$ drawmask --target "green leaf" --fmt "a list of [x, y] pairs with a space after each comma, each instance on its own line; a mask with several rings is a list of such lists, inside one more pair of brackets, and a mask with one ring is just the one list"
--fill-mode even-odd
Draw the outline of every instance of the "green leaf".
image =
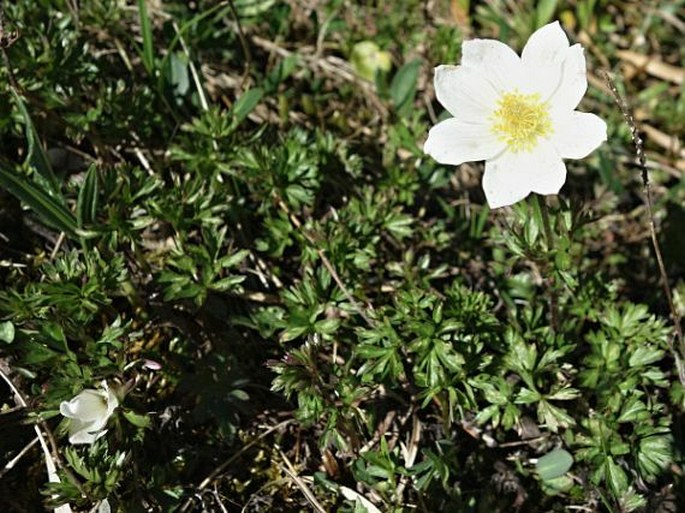
[[628, 479], [623, 469], [614, 462], [613, 458], [607, 457], [605, 464], [605, 470], [608, 482], [616, 496], [620, 496], [628, 487]]
[[552, 400], [571, 400], [577, 398], [581, 393], [576, 389], [571, 387], [567, 387], [562, 389], [547, 397], [547, 399]]
[[211, 289], [221, 292], [225, 292], [230, 290], [236, 288], [236, 286], [243, 282], [247, 278], [244, 276], [230, 276], [219, 280], [215, 282], [211, 285]]
[[401, 67], [393, 78], [390, 89], [391, 98], [397, 110], [400, 115], [406, 115], [414, 99], [416, 91], [416, 85], [421, 64], [421, 61], [417, 59], [405, 64]]
[[664, 355], [664, 351], [650, 346], [638, 346], [630, 357], [629, 362], [629, 367], [636, 367], [645, 366], [658, 361], [662, 359]]
[[267, 11], [275, 4], [275, 0], [234, 0], [236, 9], [240, 18], [248, 18], [257, 16]]
[[536, 21], [537, 29], [549, 23], [553, 16], [556, 10], [558, 0], [540, 0], [537, 5], [536, 12]]
[[644, 509], [640, 509], [646, 507], [648, 503], [646, 499], [641, 495], [636, 492], [632, 486], [620, 497], [620, 502], [624, 512], [629, 513], [639, 510], [644, 511]]
[[138, 0], [139, 15], [141, 26], [143, 41], [143, 48], [142, 57], [144, 66], [149, 74], [153, 74], [154, 67], [153, 36], [149, 16], [147, 10], [146, 0]]
[[129, 410], [124, 410], [123, 415], [126, 419], [128, 421], [133, 425], [140, 428], [146, 428], [150, 424], [150, 420], [148, 416], [144, 415], [137, 414]]
[[617, 422], [623, 423], [624, 422], [634, 422], [643, 419], [649, 418], [650, 414], [645, 404], [636, 397], [632, 395], [624, 404]]
[[236, 126], [243, 121], [258, 104], [261, 100], [264, 94], [264, 90], [258, 87], [257, 88], [253, 88], [245, 92], [236, 102], [233, 107], [232, 112], [235, 122], [234, 122]]
[[638, 455], [638, 465], [644, 477], [648, 480], [652, 480], [660, 475], [666, 469], [673, 460], [673, 442], [671, 436], [664, 436], [652, 435], [644, 438], [640, 441]]
[[413, 233], [411, 226], [415, 220], [410, 216], [401, 214], [392, 214], [385, 220], [384, 227], [394, 235], [398, 240], [409, 236]]
[[569, 492], [575, 483], [572, 477], [565, 475], [553, 479], [542, 481], [542, 489], [549, 495], [557, 495], [557, 494]]
[[180, 104], [183, 100], [182, 99], [188, 92], [190, 88], [189, 66], [187, 54], [179, 52], [172, 52], [168, 59], [164, 59], [162, 66], [162, 74], [174, 96]]
[[12, 343], [14, 339], [15, 335], [15, 328], [12, 322], [8, 321], [0, 322], [0, 340], [8, 344]]
[[382, 51], [374, 41], [362, 41], [354, 45], [351, 52], [350, 61], [352, 67], [356, 73], [366, 80], [373, 81], [378, 71], [385, 72], [390, 70], [392, 64], [390, 52]]
[[518, 404], [527, 404], [536, 402], [541, 399], [541, 395], [537, 391], [531, 390], [523, 386], [517, 395], [515, 402]]
[[560, 448], [558, 448], [553, 450], [538, 460], [536, 464], [536, 469], [538, 474], [543, 481], [548, 481], [559, 477], [565, 474], [571, 467], [573, 463], [573, 457], [569, 452]]
[[98, 172], [95, 165], [91, 165], [86, 173], [84, 180], [79, 193], [77, 204], [77, 220], [79, 228], [83, 229], [85, 226], [93, 223], [97, 215], [98, 197]]
[[14, 89], [11, 89], [12, 93], [25, 124], [25, 133], [27, 141], [27, 156], [26, 161], [30, 167], [36, 171], [34, 178], [37, 183], [51, 196], [58, 200], [63, 204], [64, 200], [60, 190], [60, 183], [53, 171], [50, 161], [41, 143], [23, 99]]
[[544, 400], [541, 400], [538, 404], [537, 412], [538, 414], [538, 419], [548, 427], [552, 432], [557, 432], [559, 426], [563, 427], [567, 427], [575, 424], [575, 421], [564, 409], [556, 407]]
[[25, 177], [12, 173], [0, 168], [0, 186], [5, 189], [27, 205], [39, 216], [44, 223], [64, 233], [73, 239], [78, 239], [78, 225], [76, 220], [72, 214], [59, 202], [52, 196], [46, 193], [35, 184], [28, 181]]
[[28, 365], [39, 364], [55, 358], [58, 354], [58, 353], [35, 341], [30, 340], [22, 343], [21, 348], [24, 353], [23, 359], [23, 363]]
[[238, 265], [244, 261], [249, 255], [249, 250], [240, 250], [235, 253], [226, 256], [220, 259], [220, 266], [223, 268], [227, 268], [234, 267]]

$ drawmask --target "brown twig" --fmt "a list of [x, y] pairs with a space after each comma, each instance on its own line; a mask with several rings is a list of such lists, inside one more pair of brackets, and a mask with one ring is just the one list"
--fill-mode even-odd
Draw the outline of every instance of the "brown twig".
[[[247, 451], [268, 435], [284, 427], [293, 422], [293, 419], [287, 419], [271, 427], [262, 433], [253, 440], [244, 446], [211, 472], [200, 484], [196, 490], [199, 492], [206, 488], [213, 480], [223, 472], [235, 461], [243, 455]], [[183, 513], [191, 506], [193, 498], [191, 496], [184, 504], [180, 510]]]
[[679, 354], [671, 347], [675, 357], [680, 381], [685, 385], [685, 368], [683, 368], [682, 360], [685, 356], [685, 344], [680, 317], [674, 303], [670, 287], [669, 281], [655, 227], [651, 187], [644, 149], [644, 144], [639, 132], [633, 115], [625, 99], [621, 96], [611, 75], [607, 71], [602, 71], [608, 87], [630, 130], [637, 157], [637, 162], [641, 172], [649, 223], [651, 239], [660, 275], [660, 279], [667, 300], [679, 345]]
[[283, 469], [294, 482], [301, 491], [307, 500], [317, 513], [326, 513], [325, 509], [318, 500], [315, 495], [307, 485], [302, 478], [299, 477], [296, 470], [293, 465], [285, 454], [279, 450], [280, 455], [286, 465]]
[[[44, 454], [47, 473], [49, 482], [57, 483], [61, 482], [57, 473], [57, 468], [55, 463], [59, 458], [55, 442], [51, 432], [45, 422], [40, 422], [41, 426], [48, 436], [54, 454], [51, 454], [50, 450], [46, 442], [45, 437], [38, 425], [34, 424], [33, 427]], [[0, 368], [0, 376], [8, 386], [14, 395], [15, 402], [23, 408], [27, 408], [28, 404], [19, 390], [2, 368]], [[72, 513], [71, 506], [67, 503], [59, 506], [54, 509], [55, 513]]]
[[234, 0], [228, 0], [228, 2], [236, 23], [238, 36], [245, 58], [245, 63], [244, 70], [240, 85], [240, 89], [243, 90], [249, 76], [252, 60], [250, 49], [243, 31], [238, 12], [233, 1]]
[[0, 470], [0, 480], [8, 472], [14, 468], [14, 467], [21, 459], [35, 444], [39, 442], [39, 438], [36, 436], [13, 458]]

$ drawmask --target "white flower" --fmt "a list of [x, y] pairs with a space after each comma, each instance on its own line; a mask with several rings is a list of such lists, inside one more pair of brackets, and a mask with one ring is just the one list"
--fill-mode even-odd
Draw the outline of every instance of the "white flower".
[[60, 411], [62, 415], [70, 419], [69, 434], [69, 441], [73, 444], [91, 444], [106, 433], [105, 426], [108, 420], [119, 404], [116, 396], [109, 388], [104, 380], [101, 384], [101, 390], [86, 389], [69, 401], [63, 401], [60, 405]]
[[566, 178], [565, 158], [582, 159], [606, 140], [606, 124], [597, 115], [574, 111], [587, 89], [586, 65], [582, 47], [578, 44], [571, 46], [558, 21], [542, 27], [532, 34], [519, 57], [510, 47], [496, 40], [478, 39], [463, 42], [461, 66], [437, 66], [434, 80], [437, 99], [454, 117], [441, 122], [430, 130], [423, 150], [442, 164], [457, 165], [467, 161], [486, 160], [483, 187], [489, 206], [495, 208], [513, 204], [534, 192], [545, 195], [558, 193]]

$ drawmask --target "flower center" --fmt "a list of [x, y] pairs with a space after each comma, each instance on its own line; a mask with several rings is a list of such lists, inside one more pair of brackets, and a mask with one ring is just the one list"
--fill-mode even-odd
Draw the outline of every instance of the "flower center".
[[531, 151], [537, 146], [538, 138], [550, 135], [553, 131], [547, 103], [540, 101], [540, 94], [524, 94], [515, 89], [514, 91], [503, 94], [498, 101], [497, 106], [491, 117], [493, 123], [491, 128], [500, 140], [506, 143], [510, 151], [517, 153], [521, 151]]

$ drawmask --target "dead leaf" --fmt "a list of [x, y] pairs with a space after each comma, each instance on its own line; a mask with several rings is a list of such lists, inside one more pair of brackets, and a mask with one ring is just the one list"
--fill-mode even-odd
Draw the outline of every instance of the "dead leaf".
[[620, 59], [637, 70], [643, 71], [655, 77], [680, 85], [685, 81], [685, 69], [670, 65], [662, 61], [658, 58], [652, 57], [627, 50], [619, 50], [616, 53]]
[[648, 140], [667, 150], [670, 154], [685, 158], [685, 151], [682, 147], [682, 145], [678, 137], [669, 135], [656, 128], [646, 124], [642, 124], [640, 128], [646, 135]]
[[469, 8], [470, 0], [451, 0], [450, 5], [450, 9], [451, 15], [456, 24], [461, 27], [467, 27], [470, 25], [469, 12]]

